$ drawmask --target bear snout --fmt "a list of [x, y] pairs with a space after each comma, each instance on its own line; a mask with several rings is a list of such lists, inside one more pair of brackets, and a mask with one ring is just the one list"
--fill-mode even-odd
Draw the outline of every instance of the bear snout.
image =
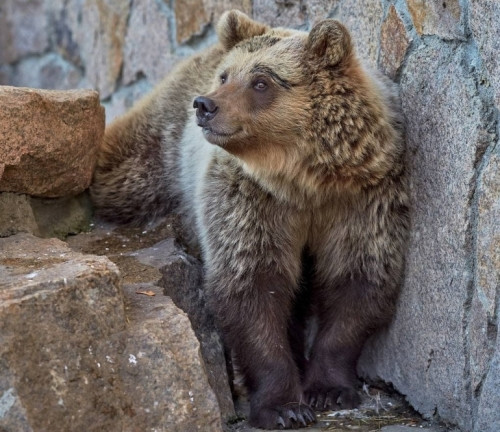
[[202, 96], [198, 96], [193, 102], [193, 106], [196, 110], [197, 122], [199, 126], [204, 126], [211, 120], [215, 117], [219, 109], [215, 101], [207, 97]]

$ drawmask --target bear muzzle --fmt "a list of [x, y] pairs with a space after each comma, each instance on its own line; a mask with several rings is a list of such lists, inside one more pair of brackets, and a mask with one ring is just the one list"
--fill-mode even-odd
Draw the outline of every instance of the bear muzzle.
[[211, 143], [219, 146], [225, 148], [229, 142], [240, 139], [244, 136], [243, 129], [227, 119], [228, 114], [223, 105], [219, 105], [214, 98], [203, 96], [199, 96], [193, 100], [193, 106], [196, 110], [196, 117], [197, 125], [202, 128], [205, 139]]

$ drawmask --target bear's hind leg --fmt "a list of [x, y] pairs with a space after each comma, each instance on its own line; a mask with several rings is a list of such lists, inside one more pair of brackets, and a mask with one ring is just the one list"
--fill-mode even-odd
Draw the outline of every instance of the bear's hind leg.
[[362, 278], [350, 278], [336, 287], [316, 287], [314, 294], [314, 308], [318, 315], [319, 330], [314, 342], [304, 384], [306, 400], [312, 407], [318, 410], [340, 409], [352, 409], [359, 405], [360, 399], [356, 389], [357, 385], [356, 364], [364, 343], [374, 329], [380, 326], [390, 315], [389, 311], [392, 307], [392, 301], [375, 285]]

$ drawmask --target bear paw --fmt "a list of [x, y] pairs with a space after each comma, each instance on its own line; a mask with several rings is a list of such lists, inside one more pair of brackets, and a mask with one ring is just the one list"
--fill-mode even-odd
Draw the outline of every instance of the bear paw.
[[311, 407], [319, 411], [335, 410], [342, 409], [353, 409], [359, 406], [361, 401], [360, 397], [355, 389], [350, 387], [344, 387], [340, 386], [327, 388], [319, 385], [309, 388], [305, 393], [305, 400]]
[[315, 415], [312, 409], [306, 405], [297, 403], [291, 403], [274, 407], [263, 407], [259, 409], [252, 409], [251, 412], [249, 422], [251, 426], [263, 429], [295, 429], [307, 426], [315, 422]]

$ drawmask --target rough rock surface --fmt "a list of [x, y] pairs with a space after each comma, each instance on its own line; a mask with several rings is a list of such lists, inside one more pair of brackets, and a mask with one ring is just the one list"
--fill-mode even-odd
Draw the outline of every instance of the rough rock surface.
[[[380, 334], [369, 346], [361, 368], [371, 377], [380, 377], [393, 383], [419, 412], [430, 418], [436, 413], [466, 430], [472, 430], [474, 426], [475, 395], [480, 392], [480, 388], [471, 386], [471, 364], [479, 362], [492, 368], [491, 353], [471, 349], [475, 341], [468, 334], [478, 319], [497, 328], [491, 311], [476, 309], [476, 317], [471, 316], [471, 302], [478, 287], [474, 280], [474, 259], [471, 255], [472, 243], [471, 232], [476, 232], [475, 216], [471, 214], [471, 201], [477, 179], [476, 167], [478, 159], [488, 146], [492, 147], [495, 126], [488, 115], [484, 115], [488, 110], [487, 102], [483, 100], [466, 66], [460, 61], [466, 55], [465, 50], [448, 48], [437, 43], [417, 49], [408, 60], [401, 84], [403, 106], [406, 122], [409, 153], [408, 161], [412, 176], [411, 194], [413, 203], [412, 229], [407, 261], [405, 282], [395, 319], [388, 331]], [[498, 236], [498, 223], [490, 224], [483, 241]], [[493, 369], [492, 373], [495, 377], [500, 371]], [[489, 271], [494, 279], [495, 268]], [[492, 291], [498, 290], [498, 283]]]
[[193, 38], [200, 36], [206, 31], [208, 26], [217, 22], [223, 12], [229, 9], [238, 9], [248, 14], [252, 13], [252, 0], [221, 0], [217, 1], [209, 0], [185, 0], [181, 2], [176, 2], [174, 11], [176, 19], [176, 39], [179, 44], [186, 42]]
[[377, 58], [380, 42], [379, 38], [381, 25], [383, 17], [383, 4], [378, 0], [368, 0], [363, 2], [363, 6], [359, 7], [359, 2], [355, 0], [345, 0], [340, 2], [334, 18], [338, 19], [346, 24], [352, 34], [354, 43], [358, 52], [362, 58], [368, 61], [374, 66], [376, 66]]
[[44, 197], [56, 197], [74, 195], [86, 189], [90, 183], [97, 156], [97, 148], [102, 138], [104, 130], [104, 110], [100, 105], [98, 95], [95, 91], [85, 90], [59, 91], [37, 90], [28, 88], [0, 87], [0, 158], [0, 191], [15, 192]]
[[43, 51], [48, 47], [49, 40], [47, 28], [48, 24], [48, 20], [44, 13], [45, 0], [20, 1], [16, 0], [3, 0], [0, 11], [0, 45], [2, 48], [0, 51], [0, 64], [14, 62], [24, 56]]
[[498, 53], [500, 48], [499, 44], [500, 38], [500, 27], [498, 23], [500, 20], [500, 3], [495, 0], [472, 0], [469, 9], [470, 24], [472, 32], [477, 41], [479, 48], [481, 58], [488, 73], [488, 80], [490, 81], [495, 93], [495, 101], [497, 106], [500, 107], [500, 59]]
[[16, 74], [13, 76], [11, 84], [14, 86], [22, 86], [26, 83], [30, 83], [30, 87], [45, 89], [51, 89], [56, 87], [61, 90], [68, 90], [78, 88], [82, 80], [82, 74], [80, 70], [71, 63], [67, 61], [58, 54], [54, 53], [50, 53], [38, 58], [30, 57], [20, 62], [16, 68]]
[[123, 63], [123, 51], [128, 15], [130, 11], [130, 2], [119, 0], [85, 0], [81, 12], [81, 25], [75, 30], [79, 43], [82, 60], [86, 67], [88, 79], [104, 98], [108, 97], [116, 88], [116, 83], [121, 71]]
[[0, 237], [7, 237], [22, 232], [38, 235], [39, 231], [31, 205], [29, 196], [10, 193], [0, 193]]
[[58, 54], [50, 53], [40, 58], [31, 57], [20, 62], [17, 66], [16, 73], [12, 80], [11, 84], [15, 86], [23, 86], [24, 83], [30, 83], [30, 87], [46, 89], [50, 89], [56, 87], [60, 90], [68, 90], [78, 88], [82, 79], [82, 74], [79, 69], [67, 61]]
[[477, 418], [474, 428], [474, 432], [497, 432], [500, 428], [500, 417], [498, 414], [498, 408], [500, 405], [500, 396], [499, 392], [500, 384], [500, 373], [498, 372], [500, 369], [500, 334], [497, 332], [497, 339], [495, 345], [495, 353], [491, 361], [488, 372], [485, 378], [479, 402]]
[[475, 432], [492, 432], [500, 430], [500, 416], [497, 411], [500, 404], [500, 336], [498, 329], [498, 313], [500, 306], [500, 168], [500, 143], [497, 144], [493, 152], [484, 156], [485, 165], [480, 176], [480, 185], [478, 189], [477, 224], [475, 283], [470, 312], [469, 341], [472, 355], [470, 360], [472, 389], [476, 392], [480, 392], [480, 397], [474, 402], [478, 404], [477, 421], [474, 428]]
[[307, 16], [308, 26], [310, 28], [319, 21], [324, 19], [333, 16], [335, 9], [339, 5], [340, 1], [338, 0], [311, 0], [303, 3], [303, 7], [305, 7]]
[[[134, 286], [124, 286], [125, 294], [128, 298], [128, 317], [136, 316], [126, 331], [113, 337], [97, 350], [97, 356], [117, 364], [119, 376], [123, 382], [123, 394], [121, 404], [129, 402], [121, 417], [122, 426], [112, 429], [117, 431], [128, 430], [161, 430], [176, 432], [195, 431], [216, 432], [222, 430], [221, 416], [216, 397], [208, 382], [199, 343], [192, 330], [188, 316], [177, 308], [170, 298], [161, 295], [161, 291], [157, 291], [157, 296], [147, 299], [139, 304], [133, 297], [139, 297]], [[117, 410], [120, 405], [115, 404]], [[116, 353], [114, 356], [107, 353]]]
[[133, 1], [124, 45], [124, 56], [123, 83], [128, 84], [136, 80], [138, 76], [145, 76], [153, 83], [159, 82], [170, 70], [177, 59], [171, 55], [171, 45], [169, 39], [169, 27], [168, 16], [162, 8], [160, 2], [156, 3], [148, 0]]
[[413, 20], [417, 32], [422, 35], [437, 35], [445, 39], [465, 38], [464, 29], [464, 16], [460, 0], [407, 0], [407, 4]]
[[411, 39], [406, 30], [405, 25], [402, 19], [398, 14], [395, 7], [391, 4], [388, 14], [381, 27], [380, 40], [380, 50], [378, 63], [382, 71], [391, 78], [395, 79], [403, 63], [406, 54], [411, 43]]
[[86, 193], [75, 196], [49, 199], [32, 197], [24, 195], [6, 192], [0, 192], [0, 237], [6, 237], [20, 232], [24, 232], [47, 238], [54, 237], [64, 239], [67, 235], [89, 230], [92, 216], [90, 200]]
[[172, 216], [159, 225], [143, 229], [130, 228], [121, 230], [98, 226], [93, 232], [69, 239], [70, 247], [81, 251], [108, 255], [120, 268], [125, 290], [131, 294], [131, 309], [126, 308], [128, 316], [135, 320], [142, 320], [141, 316], [135, 316], [135, 310], [140, 311], [133, 303], [141, 302], [144, 306], [150, 302], [147, 296], [133, 293], [146, 293], [152, 290], [156, 295], [154, 299], [163, 294], [169, 295], [177, 306], [188, 314], [192, 326], [201, 346], [201, 353], [209, 384], [215, 393], [222, 418], [226, 420], [234, 418], [235, 414], [229, 383], [222, 343], [209, 314], [204, 305], [202, 286], [202, 272], [200, 262], [188, 254], [180, 247], [175, 238], [182, 238], [182, 232], [177, 218]]
[[306, 13], [305, 7], [302, 1], [295, 0], [281, 1], [277, 0], [273, 1], [261, 0], [253, 0], [253, 15], [255, 19], [265, 22], [272, 26], [286, 26], [294, 28], [300, 28], [305, 27]]
[[217, 400], [208, 383], [198, 341], [193, 333], [188, 317], [157, 289], [157, 297], [139, 295], [133, 286], [126, 286], [122, 294], [117, 267], [106, 258], [73, 252], [59, 240], [40, 240], [25, 233], [0, 240], [0, 336], [0, 429], [8, 431], [71, 430], [100, 431], [146, 430], [191, 431], [221, 431], [221, 421]]
[[[105, 257], [85, 256], [73, 253], [59, 240], [40, 240], [25, 233], [0, 240], [0, 333], [1, 337], [0, 394], [11, 394], [10, 408], [4, 412], [0, 419], [0, 428], [10, 431], [39, 430], [70, 430], [74, 427], [83, 431], [82, 425], [92, 425], [106, 429], [112, 420], [106, 409], [113, 400], [112, 384], [103, 378], [94, 356], [94, 347], [111, 334], [124, 329], [124, 315], [122, 294], [119, 288], [117, 268]], [[103, 362], [103, 371], [111, 369]]]
[[229, 419], [235, 415], [233, 402], [230, 390], [224, 350], [220, 336], [215, 327], [212, 316], [207, 307], [203, 289], [203, 274], [201, 262], [195, 259], [178, 248], [171, 248], [171, 254], [164, 256], [165, 263], [161, 269], [162, 277], [159, 283], [164, 289], [164, 294], [170, 296], [178, 307], [185, 311], [190, 318], [194, 330], [200, 342], [202, 353], [207, 369], [209, 381], [217, 397], [223, 418]]

